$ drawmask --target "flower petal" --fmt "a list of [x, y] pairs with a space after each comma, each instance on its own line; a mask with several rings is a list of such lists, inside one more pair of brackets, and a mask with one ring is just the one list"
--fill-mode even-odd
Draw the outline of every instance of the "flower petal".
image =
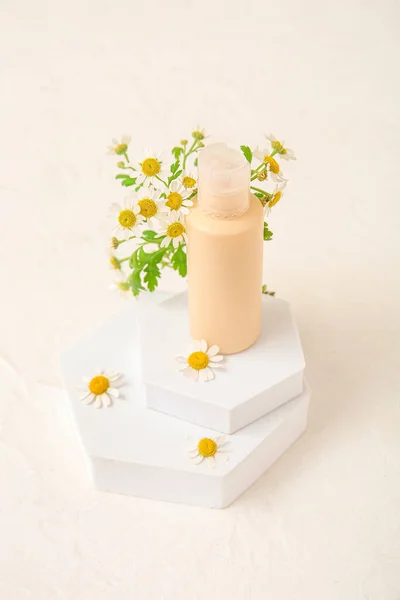
[[203, 456], [199, 454], [197, 457], [193, 458], [192, 459], [193, 463], [197, 465], [203, 462], [204, 458]]
[[120, 394], [118, 389], [117, 389], [113, 387], [109, 387], [107, 391], [107, 394], [111, 396], [113, 398], [118, 398]]
[[210, 359], [211, 362], [214, 363], [220, 362], [224, 360], [224, 356], [220, 355], [215, 355], [217, 356], [212, 356]]
[[208, 368], [204, 369], [205, 373], [206, 381], [210, 381], [213, 380], [215, 376], [214, 375], [213, 371], [210, 368], [206, 367]]
[[111, 390], [108, 390], [108, 392], [104, 394], [103, 393], [102, 400], [104, 405], [108, 407], [110, 407], [112, 404], [112, 400], [109, 395], [109, 391]]
[[101, 396], [96, 396], [95, 404], [96, 408], [102, 408], [102, 396], [100, 395]]
[[88, 405], [92, 403], [95, 399], [96, 397], [92, 392], [89, 397], [84, 400], [84, 404]]
[[218, 450], [220, 447], [221, 446], [225, 444], [227, 440], [227, 436], [225, 435], [219, 435], [221, 436], [217, 436], [214, 440], [217, 445]]
[[200, 341], [200, 351], [204, 352], [205, 353], [207, 352], [207, 348], [208, 348], [206, 340], [202, 339]]
[[218, 354], [220, 349], [219, 348], [217, 345], [213, 345], [208, 349], [207, 353], [210, 358], [213, 357]]
[[209, 457], [207, 463], [208, 461], [208, 466], [213, 469], [216, 467], [216, 460], [215, 456], [211, 456], [213, 457]]
[[192, 340], [191, 344], [190, 345], [189, 353], [196, 352], [201, 350], [201, 340]]
[[193, 369], [194, 368], [189, 367], [183, 371], [184, 376], [192, 380], [193, 381], [197, 381], [198, 379], [198, 371]]

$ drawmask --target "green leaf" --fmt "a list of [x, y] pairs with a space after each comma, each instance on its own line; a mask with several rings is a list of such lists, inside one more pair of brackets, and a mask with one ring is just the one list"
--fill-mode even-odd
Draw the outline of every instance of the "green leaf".
[[194, 162], [194, 166], [197, 167], [198, 165], [198, 158], [196, 158]]
[[147, 241], [152, 241], [158, 236], [157, 232], [153, 231], [154, 230], [146, 230], [142, 232], [142, 238]]
[[264, 223], [264, 241], [268, 241], [272, 240], [273, 234], [268, 228], [268, 224], [265, 222]]
[[136, 184], [136, 179], [134, 179], [130, 177], [128, 177], [128, 178], [122, 181], [121, 184], [126, 187], [132, 186]]
[[172, 154], [174, 155], [175, 159], [179, 159], [180, 154], [183, 153], [183, 148], [179, 147], [174, 147], [172, 150]]
[[145, 289], [142, 284], [141, 277], [141, 269], [135, 269], [132, 273], [129, 279], [130, 286], [132, 290], [133, 295], [137, 296], [140, 292], [141, 291]]
[[144, 268], [144, 282], [147, 283], [148, 290], [151, 292], [155, 290], [159, 283], [159, 279], [161, 276], [161, 272], [156, 262], [149, 262]]
[[136, 178], [133, 178], [126, 174], [119, 174], [115, 176], [115, 179], [117, 179], [121, 180], [121, 185], [128, 187], [134, 185], [136, 182]]
[[242, 145], [240, 147], [247, 161], [251, 164], [253, 156], [252, 152], [249, 146]]
[[181, 277], [186, 277], [187, 273], [187, 256], [183, 249], [181, 244], [173, 254], [172, 253], [171, 260], [172, 266], [174, 270], [178, 271]]
[[182, 170], [178, 170], [180, 171], [177, 171], [172, 175], [168, 178], [168, 186], [169, 186], [171, 182], [175, 180], [182, 174]]
[[140, 269], [142, 268], [138, 259], [138, 250], [136, 250], [131, 256], [129, 260], [129, 265], [131, 269]]
[[262, 199], [265, 197], [265, 194], [263, 194], [260, 192], [254, 192], [254, 195], [261, 200]]
[[179, 160], [175, 161], [177, 162], [171, 164], [170, 169], [171, 173], [174, 174], [177, 170], [179, 167]]

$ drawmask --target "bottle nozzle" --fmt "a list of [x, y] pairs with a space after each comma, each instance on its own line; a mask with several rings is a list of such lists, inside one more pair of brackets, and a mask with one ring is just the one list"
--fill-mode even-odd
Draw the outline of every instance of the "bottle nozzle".
[[227, 147], [225, 143], [210, 144], [200, 152], [198, 163], [199, 187], [198, 198], [199, 208], [205, 212], [217, 217], [223, 217], [227, 218], [241, 215], [249, 208], [250, 165], [239, 151]]

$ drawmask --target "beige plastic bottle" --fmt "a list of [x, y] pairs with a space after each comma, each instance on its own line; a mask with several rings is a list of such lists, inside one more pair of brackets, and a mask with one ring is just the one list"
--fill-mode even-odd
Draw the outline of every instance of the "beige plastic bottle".
[[217, 344], [224, 355], [242, 351], [252, 345], [258, 338], [261, 331], [263, 239], [263, 209], [259, 200], [250, 193], [250, 166], [241, 153], [221, 143], [207, 146], [199, 155], [199, 169], [198, 196], [194, 207], [186, 219], [188, 264], [188, 295], [190, 332], [193, 339], [205, 339], [209, 345]]

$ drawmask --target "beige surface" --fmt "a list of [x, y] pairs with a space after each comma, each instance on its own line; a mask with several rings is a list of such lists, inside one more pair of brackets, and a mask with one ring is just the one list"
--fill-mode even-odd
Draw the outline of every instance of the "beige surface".
[[290, 170], [291, 184], [269, 221], [276, 238], [266, 249], [265, 282], [293, 305], [304, 344], [313, 399], [308, 432], [296, 446], [231, 509], [218, 513], [98, 494], [89, 490], [71, 427], [57, 395], [32, 395], [25, 402], [13, 390], [13, 377], [1, 369], [0, 432], [0, 597], [5, 600], [181, 600], [248, 600], [398, 600], [400, 594], [399, 381], [399, 150], [399, 6], [397, 1], [254, 1], [152, 2], [36, 2], [3, 0], [0, 4], [0, 242], [1, 262], [0, 354], [13, 361], [27, 379], [58, 384], [58, 350], [118, 307], [119, 300], [106, 292], [109, 278], [104, 249], [109, 228], [105, 217], [108, 205], [122, 196], [113, 179], [115, 162], [103, 155], [110, 138], [123, 132], [131, 133], [138, 148], [149, 145], [162, 149], [180, 139], [197, 121], [231, 145], [260, 143], [263, 129], [284, 137], [299, 157]]

